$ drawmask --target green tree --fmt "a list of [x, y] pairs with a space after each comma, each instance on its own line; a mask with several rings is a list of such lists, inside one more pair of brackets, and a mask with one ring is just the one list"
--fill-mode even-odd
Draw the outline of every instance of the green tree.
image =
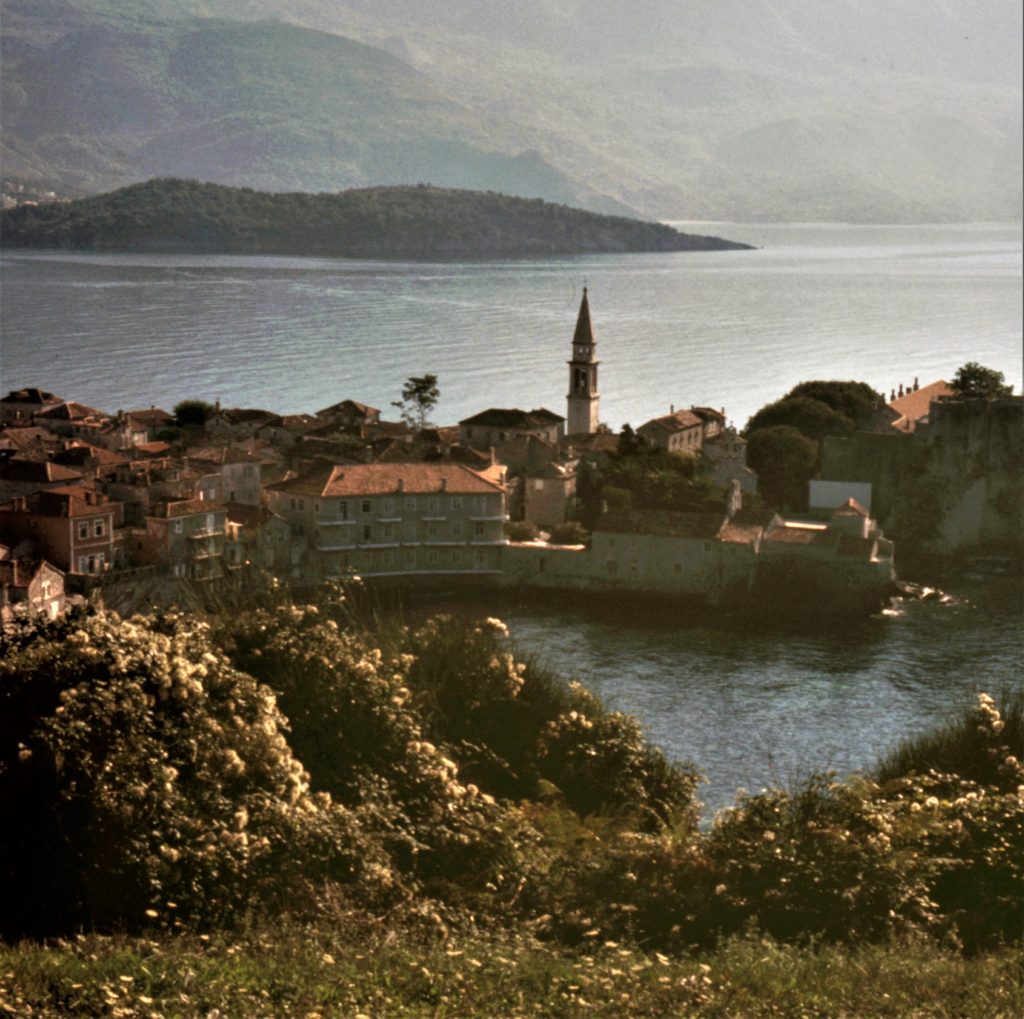
[[981, 365], [971, 360], [959, 368], [951, 384], [956, 395], [962, 397], [980, 397], [988, 399], [1012, 395], [1013, 386], [1005, 383], [1004, 373]]
[[403, 420], [411, 427], [419, 431], [429, 426], [429, 416], [438, 402], [440, 395], [437, 376], [432, 373], [419, 377], [410, 377], [403, 387], [400, 401], [392, 401], [393, 406], [400, 409]]
[[760, 493], [769, 505], [803, 507], [806, 503], [808, 482], [817, 470], [818, 446], [794, 427], [781, 425], [759, 429], [750, 435], [747, 450], [747, 462], [758, 475]]
[[199, 399], [186, 399], [175, 405], [173, 411], [175, 415], [176, 423], [179, 427], [196, 426], [204, 426], [207, 420], [212, 416], [216, 409], [214, 405]]

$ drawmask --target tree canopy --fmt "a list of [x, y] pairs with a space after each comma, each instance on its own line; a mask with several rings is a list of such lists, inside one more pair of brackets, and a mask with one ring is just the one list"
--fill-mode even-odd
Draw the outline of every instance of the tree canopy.
[[1013, 386], [1005, 383], [1004, 373], [984, 366], [971, 360], [959, 368], [951, 384], [956, 395], [962, 397], [980, 397], [988, 399], [1012, 395]]
[[419, 377], [409, 377], [403, 387], [400, 401], [393, 401], [392, 405], [401, 410], [403, 420], [411, 427], [419, 431], [429, 426], [429, 415], [436, 406], [440, 396], [437, 376], [432, 373]]

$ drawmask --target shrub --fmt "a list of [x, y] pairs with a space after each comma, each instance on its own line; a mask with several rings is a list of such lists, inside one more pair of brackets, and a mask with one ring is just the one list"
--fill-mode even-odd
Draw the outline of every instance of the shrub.
[[374, 857], [349, 816], [326, 796], [312, 797], [303, 767], [290, 751], [272, 691], [237, 670], [211, 644], [204, 624], [178, 616], [123, 621], [112, 615], [88, 614], [7, 634], [0, 658], [0, 815], [0, 893], [5, 933], [48, 933], [77, 926], [137, 925], [174, 907], [176, 916], [205, 924], [227, 917], [243, 903], [258, 908], [323, 877], [349, 879]]
[[562, 545], [583, 545], [589, 540], [589, 533], [579, 521], [567, 521], [552, 528], [550, 540], [553, 544]]
[[522, 542], [531, 541], [537, 538], [538, 532], [536, 525], [531, 522], [526, 520], [520, 521], [511, 521], [505, 524], [505, 533], [507, 538], [513, 541]]

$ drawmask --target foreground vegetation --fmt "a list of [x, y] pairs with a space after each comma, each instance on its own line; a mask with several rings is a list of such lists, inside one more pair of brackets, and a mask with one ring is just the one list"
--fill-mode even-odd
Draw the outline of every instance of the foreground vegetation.
[[667, 761], [631, 719], [511, 653], [502, 623], [435, 617], [415, 626], [381, 623], [353, 605], [360, 592], [328, 589], [307, 605], [273, 593], [262, 608], [209, 620], [174, 613], [126, 620], [92, 609], [46, 625], [28, 621], [6, 633], [0, 648], [0, 814], [15, 821], [0, 830], [0, 924], [6, 941], [0, 1010], [133, 1015], [146, 1008], [162, 1014], [304, 1014], [321, 1008], [384, 1015], [670, 1014], [982, 1015], [1020, 1014], [1024, 902], [1024, 735], [1019, 692], [998, 703], [986, 695], [941, 733], [902, 748], [873, 774], [842, 780], [821, 774], [794, 788], [745, 797], [701, 829], [695, 769]]
[[563, 205], [493, 193], [426, 186], [355, 189], [332, 194], [274, 194], [189, 180], [157, 179], [67, 204], [16, 207], [0, 215], [3, 246], [86, 250], [242, 254], [263, 254], [412, 259], [499, 258], [578, 253], [718, 250], [750, 247], [716, 238], [684, 234], [666, 225], [592, 213]]

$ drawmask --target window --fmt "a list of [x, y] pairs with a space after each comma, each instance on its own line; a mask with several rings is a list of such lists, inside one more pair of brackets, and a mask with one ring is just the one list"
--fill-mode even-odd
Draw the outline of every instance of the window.
[[461, 521], [457, 520], [452, 522], [452, 538], [461, 538], [463, 529]]
[[304, 510], [304, 499], [299, 499], [298, 502], [298, 509], [300, 510]]
[[176, 519], [172, 522], [172, 529], [174, 533], [178, 534], [182, 533], [183, 527], [183, 522], [180, 518]]
[[461, 510], [463, 505], [462, 497], [458, 496], [451, 497], [451, 510]]
[[372, 534], [372, 529], [370, 525], [364, 525], [363, 530], [363, 540], [367, 541], [371, 540]]
[[427, 537], [436, 539], [439, 535], [439, 531], [438, 524], [434, 522], [429, 522], [427, 529]]
[[96, 520], [94, 524], [93, 532], [95, 537], [102, 537], [105, 532], [105, 524], [103, 520]]
[[463, 561], [463, 555], [461, 549], [455, 549], [452, 553], [452, 561], [453, 565], [457, 566], [461, 566]]
[[348, 518], [348, 503], [344, 500], [339, 500], [339, 512], [340, 518], [344, 520]]
[[417, 505], [417, 501], [415, 496], [408, 496], [405, 500], [405, 510], [415, 510]]
[[384, 565], [387, 567], [392, 567], [394, 564], [394, 558], [392, 550], [386, 550], [384, 553]]
[[482, 496], [477, 496], [475, 499], [475, 506], [476, 512], [481, 514], [485, 513], [487, 508], [486, 497]]
[[319, 515], [320, 509], [320, 502], [321, 501], [317, 500], [314, 503], [314, 512]]
[[85, 574], [88, 570], [88, 556], [79, 556], [78, 561], [78, 572]]
[[370, 500], [363, 500], [361, 503], [361, 512], [364, 514], [369, 514], [372, 508]]
[[428, 498], [427, 505], [428, 511], [433, 512], [437, 512], [439, 505], [439, 501], [437, 497]]
[[484, 524], [478, 521], [474, 523], [474, 536], [478, 537], [482, 537], [484, 534]]
[[406, 549], [404, 555], [405, 564], [407, 568], [414, 568], [416, 561], [416, 552], [412, 549]]
[[434, 566], [438, 564], [439, 559], [439, 555], [437, 549], [430, 549], [428, 552], [428, 564]]
[[383, 537], [386, 539], [391, 539], [393, 536], [393, 525], [390, 523], [385, 523], [383, 526]]
[[391, 515], [394, 511], [394, 505], [393, 500], [389, 498], [383, 501], [383, 513], [386, 515]]
[[88, 521], [80, 521], [78, 524], [77, 532], [79, 540], [86, 540], [89, 536], [89, 526]]
[[297, 502], [295, 498], [291, 498], [290, 501], [290, 508], [294, 511], [297, 507]]
[[174, 565], [173, 570], [174, 576], [180, 578], [185, 576], [185, 572], [186, 568], [184, 564], [179, 563]]

